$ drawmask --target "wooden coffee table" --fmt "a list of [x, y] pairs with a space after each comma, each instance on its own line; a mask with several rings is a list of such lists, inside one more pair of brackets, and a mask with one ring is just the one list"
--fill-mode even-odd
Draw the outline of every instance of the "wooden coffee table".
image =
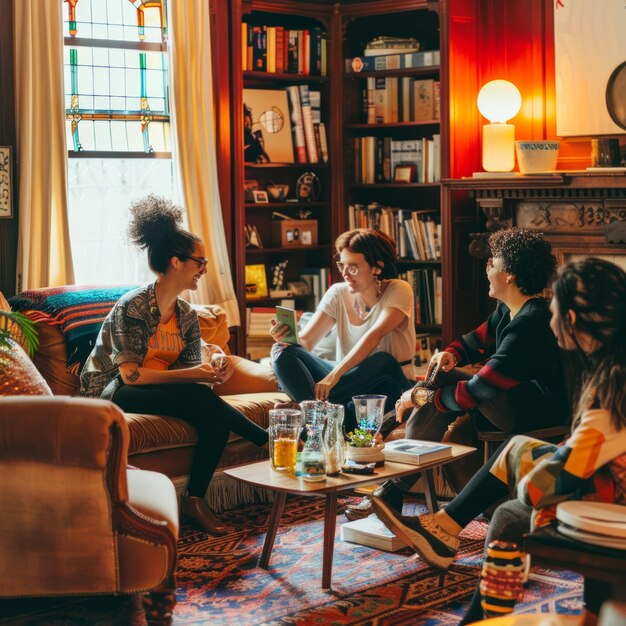
[[315, 482], [306, 482], [300, 477], [294, 477], [286, 473], [272, 470], [269, 461], [263, 461], [223, 470], [227, 475], [248, 484], [274, 491], [273, 507], [268, 522], [268, 527], [259, 565], [264, 568], [268, 567], [277, 531], [283, 511], [287, 494], [318, 496], [326, 496], [325, 506], [322, 579], [322, 589], [331, 589], [332, 566], [337, 512], [337, 492], [382, 482], [389, 479], [418, 473], [423, 475], [428, 507], [434, 512], [437, 506], [434, 494], [432, 471], [435, 467], [441, 466], [471, 454], [476, 448], [460, 445], [452, 444], [452, 456], [419, 465], [412, 465], [387, 461], [383, 467], [377, 467], [373, 475], [362, 475], [341, 473], [337, 476], [327, 477], [325, 481]]

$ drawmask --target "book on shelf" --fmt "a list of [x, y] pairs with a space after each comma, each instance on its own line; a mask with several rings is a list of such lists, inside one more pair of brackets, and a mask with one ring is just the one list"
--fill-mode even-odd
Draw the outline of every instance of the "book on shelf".
[[452, 446], [442, 443], [411, 439], [399, 439], [390, 442], [386, 442], [383, 451], [386, 461], [392, 461], [416, 465], [446, 458], [452, 456]]
[[246, 312], [246, 331], [248, 337], [263, 339], [271, 338], [269, 331], [271, 327], [271, 320], [276, 317], [276, 310], [272, 307], [247, 307]]
[[298, 86], [293, 85], [286, 88], [289, 98], [290, 110], [293, 132], [293, 139], [295, 155], [295, 159], [297, 163], [307, 163], [307, 152], [300, 100], [300, 92]]
[[435, 119], [434, 84], [434, 79], [424, 79], [422, 80], [415, 80], [413, 84], [414, 90], [414, 103], [413, 116], [414, 121], [422, 121]]
[[341, 540], [344, 541], [393, 552], [403, 549], [407, 544], [392, 532], [377, 518], [375, 514], [372, 514], [365, 518], [352, 521], [346, 523], [341, 526], [340, 533]]
[[317, 76], [325, 76], [327, 71], [327, 39], [325, 33], [318, 27], [300, 30], [291, 30], [281, 26], [253, 25], [243, 22], [241, 31], [242, 41], [242, 70], [247, 71], [259, 71], [271, 73], [288, 73]]
[[405, 69], [421, 67], [436, 66], [440, 63], [440, 50], [430, 50], [398, 54], [363, 56], [346, 59], [346, 73], [366, 71], [380, 71], [398, 69]]
[[299, 88], [301, 115], [304, 132], [308, 161], [310, 163], [319, 163], [313, 121], [313, 114], [308, 85], [302, 83]]
[[245, 277], [246, 297], [247, 299], [264, 298], [268, 296], [268, 287], [267, 282], [266, 269], [264, 264], [245, 265]]

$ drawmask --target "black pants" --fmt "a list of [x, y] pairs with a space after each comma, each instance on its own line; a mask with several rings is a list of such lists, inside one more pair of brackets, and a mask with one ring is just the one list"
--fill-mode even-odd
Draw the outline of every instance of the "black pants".
[[183, 384], [138, 385], [123, 385], [113, 394], [112, 401], [126, 412], [169, 416], [181, 419], [193, 426], [198, 436], [198, 441], [194, 454], [188, 490], [188, 495], [203, 497], [227, 443], [231, 431], [261, 447], [268, 439], [266, 431], [219, 397], [210, 387], [202, 384], [187, 383]]

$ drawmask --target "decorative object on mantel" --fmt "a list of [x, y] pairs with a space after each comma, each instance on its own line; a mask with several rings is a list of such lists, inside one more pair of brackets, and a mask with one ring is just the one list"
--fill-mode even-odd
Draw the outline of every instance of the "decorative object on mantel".
[[12, 211], [12, 158], [10, 146], [0, 146], [0, 218], [10, 218], [13, 216]]
[[298, 200], [311, 201], [315, 201], [320, 197], [321, 191], [321, 181], [315, 173], [311, 172], [305, 172], [297, 179], [296, 188], [296, 196]]
[[591, 160], [592, 164], [588, 171], [601, 171], [605, 168], [619, 168], [626, 171], [626, 168], [621, 168], [622, 163], [621, 159], [619, 138], [595, 138], [591, 140]]
[[489, 124], [483, 126], [482, 167], [489, 172], [510, 172], [515, 166], [514, 146], [515, 126], [506, 122], [518, 114], [522, 101], [521, 95], [517, 87], [509, 81], [498, 79], [486, 83], [478, 93], [477, 105], [481, 115], [489, 120]]
[[545, 173], [554, 171], [557, 163], [560, 145], [560, 141], [515, 141], [515, 149], [520, 172], [523, 174], [528, 174]]

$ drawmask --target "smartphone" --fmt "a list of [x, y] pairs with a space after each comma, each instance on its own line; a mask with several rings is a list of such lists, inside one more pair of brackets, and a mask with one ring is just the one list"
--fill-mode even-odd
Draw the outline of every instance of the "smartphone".
[[373, 474], [376, 464], [374, 463], [363, 464], [357, 463], [353, 461], [348, 460], [342, 467], [342, 471], [346, 473], [363, 474]]

